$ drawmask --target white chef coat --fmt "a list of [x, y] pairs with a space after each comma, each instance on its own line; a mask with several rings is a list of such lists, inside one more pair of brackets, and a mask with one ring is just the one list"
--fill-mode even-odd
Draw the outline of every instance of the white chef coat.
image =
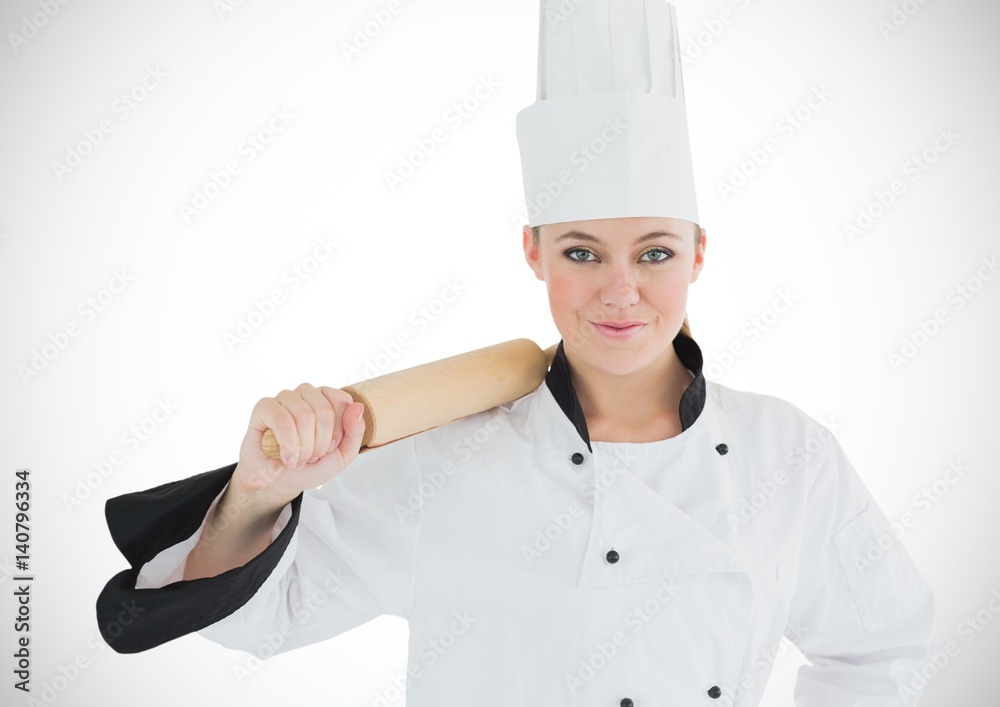
[[[227, 647], [265, 656], [326, 640], [386, 613], [409, 620], [407, 698], [409, 707], [545, 705], [664, 707], [671, 705], [758, 705], [783, 635], [796, 644], [811, 664], [800, 667], [795, 688], [796, 705], [878, 707], [915, 704], [912, 675], [933, 652], [933, 593], [829, 429], [783, 399], [731, 388], [703, 378], [701, 351], [691, 338], [679, 333], [674, 348], [693, 378], [680, 403], [683, 432], [669, 439], [639, 443], [590, 441], [561, 343], [544, 383], [517, 400], [365, 452], [329, 483], [307, 491], [282, 511], [272, 535], [271, 557], [252, 578], [230, 570], [245, 595], [213, 600], [209, 595], [185, 607], [226, 604], [217, 614], [184, 627]], [[194, 478], [216, 478], [212, 492], [200, 491], [199, 529], [189, 526], [146, 546], [144, 555], [120, 528], [111, 530], [134, 568], [98, 601], [109, 607], [122, 596], [150, 597], [212, 580], [182, 581], [185, 557], [201, 535], [208, 506], [218, 502], [234, 464]], [[175, 636], [163, 636], [120, 650], [143, 650]], [[176, 483], [145, 492], [151, 498], [180, 488]]]

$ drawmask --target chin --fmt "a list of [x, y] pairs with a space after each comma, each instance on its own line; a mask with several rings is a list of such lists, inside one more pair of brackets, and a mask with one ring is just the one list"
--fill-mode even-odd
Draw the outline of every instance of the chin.
[[600, 372], [606, 375], [617, 376], [627, 376], [642, 370], [650, 363], [640, 350], [614, 350], [606, 349], [602, 351], [592, 350], [582, 356], [577, 355], [577, 360], [579, 360], [591, 370]]
[[653, 353], [648, 343], [640, 343], [633, 341], [613, 341], [605, 340], [601, 335], [596, 333], [588, 335], [576, 333], [569, 338], [564, 338], [564, 347], [572, 355], [594, 367], [608, 369], [612, 367], [620, 368], [624, 366], [631, 369], [638, 361], [648, 359]]

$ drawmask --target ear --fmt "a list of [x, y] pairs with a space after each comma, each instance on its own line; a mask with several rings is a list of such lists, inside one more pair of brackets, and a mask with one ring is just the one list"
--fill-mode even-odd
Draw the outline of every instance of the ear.
[[533, 241], [533, 232], [531, 226], [524, 225], [522, 237], [525, 260], [535, 273], [537, 279], [544, 281], [539, 252]]
[[705, 251], [707, 244], [707, 233], [704, 228], [700, 228], [700, 238], [696, 248], [694, 260], [690, 282], [692, 283], [696, 281], [703, 267]]

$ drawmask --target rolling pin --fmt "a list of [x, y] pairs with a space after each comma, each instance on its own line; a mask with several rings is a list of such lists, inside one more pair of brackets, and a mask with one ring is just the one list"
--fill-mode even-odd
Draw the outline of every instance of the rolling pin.
[[[359, 453], [445, 424], [519, 398], [537, 388], [545, 378], [559, 342], [544, 351], [531, 339], [520, 338], [478, 349], [366, 380], [342, 389], [363, 405], [365, 428]], [[271, 458], [280, 459], [280, 448], [271, 429], [265, 429], [260, 446]]]

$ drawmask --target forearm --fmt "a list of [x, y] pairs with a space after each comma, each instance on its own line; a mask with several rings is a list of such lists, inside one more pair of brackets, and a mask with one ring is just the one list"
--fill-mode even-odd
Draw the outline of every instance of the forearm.
[[201, 537], [186, 559], [183, 580], [188, 580], [216, 576], [231, 569], [244, 565], [268, 547], [275, 524], [287, 501], [263, 498], [235, 486], [231, 483], [207, 518]]

